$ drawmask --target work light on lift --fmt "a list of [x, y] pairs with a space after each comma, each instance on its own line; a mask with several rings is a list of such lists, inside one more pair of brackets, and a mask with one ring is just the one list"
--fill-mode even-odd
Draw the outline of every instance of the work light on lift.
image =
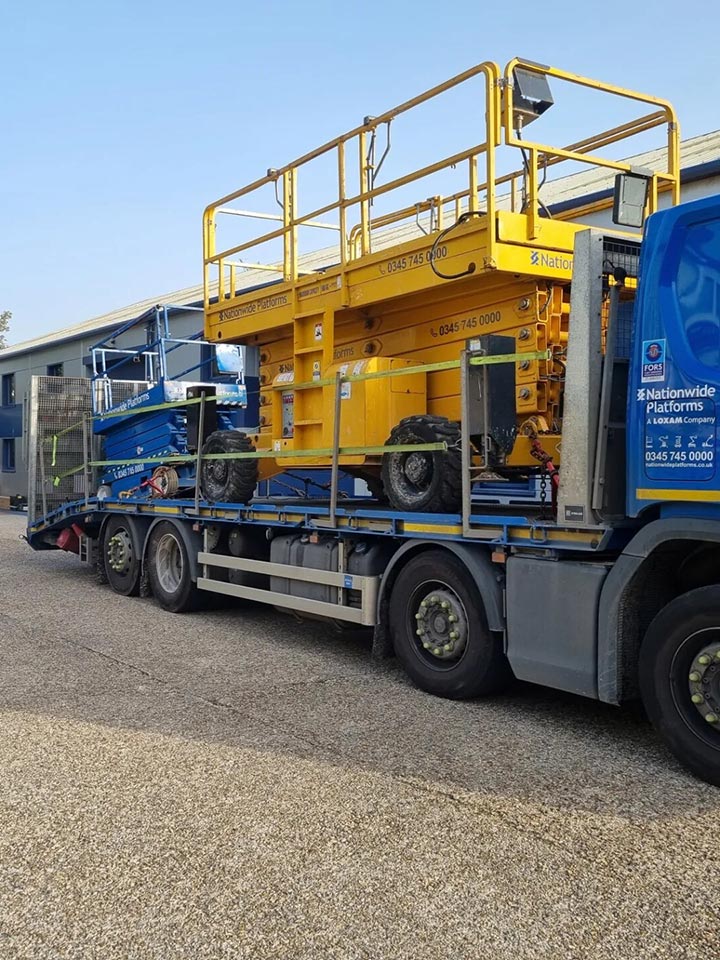
[[529, 69], [518, 67], [513, 72], [513, 125], [516, 130], [520, 130], [539, 117], [553, 105], [554, 101], [546, 75], [542, 73], [537, 73]]

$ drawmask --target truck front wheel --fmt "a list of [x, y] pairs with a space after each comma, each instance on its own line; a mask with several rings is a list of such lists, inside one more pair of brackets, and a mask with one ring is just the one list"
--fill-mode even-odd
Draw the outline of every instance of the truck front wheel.
[[642, 700], [651, 722], [676, 758], [695, 775], [709, 783], [720, 786], [720, 586], [712, 585], [690, 591], [672, 601], [658, 613], [649, 626], [641, 647], [639, 665]]
[[500, 641], [489, 631], [482, 599], [474, 580], [465, 566], [458, 558], [444, 550], [428, 550], [410, 559], [400, 572], [392, 588], [389, 614], [390, 628], [396, 655], [415, 684], [425, 691], [446, 698], [461, 699], [490, 694], [502, 688], [511, 675]]
[[195, 609], [198, 603], [199, 592], [193, 578], [188, 550], [183, 535], [171, 521], [162, 521], [152, 529], [149, 537], [147, 553], [148, 575], [153, 595], [160, 606], [170, 612], [179, 613]]

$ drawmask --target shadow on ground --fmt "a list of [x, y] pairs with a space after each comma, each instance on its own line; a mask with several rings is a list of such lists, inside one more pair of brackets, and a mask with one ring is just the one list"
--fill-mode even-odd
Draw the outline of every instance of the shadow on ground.
[[372, 663], [367, 633], [341, 633], [325, 624], [298, 621], [262, 606], [209, 610], [181, 617], [163, 612], [150, 600], [124, 599], [94, 581], [93, 575], [72, 557], [56, 553], [35, 554], [11, 536], [18, 523], [0, 525], [0, 708], [231, 745], [327, 762], [355, 770], [363, 768], [469, 799], [500, 797], [527, 799], [548, 809], [582, 811], [644, 821], [689, 816], [720, 808], [720, 793], [685, 774], [664, 749], [638, 707], [623, 710], [520, 683], [505, 695], [482, 701], [459, 703], [432, 698], [411, 686], [394, 662]]

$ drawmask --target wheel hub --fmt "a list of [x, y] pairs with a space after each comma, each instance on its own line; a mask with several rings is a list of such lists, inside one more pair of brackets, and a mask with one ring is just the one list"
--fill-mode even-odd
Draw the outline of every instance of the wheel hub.
[[416, 635], [421, 646], [426, 653], [440, 660], [451, 660], [459, 658], [467, 645], [468, 625], [464, 609], [455, 593], [447, 588], [439, 588], [429, 592], [421, 599], [415, 616], [416, 622]]
[[155, 560], [157, 577], [161, 586], [167, 593], [172, 594], [176, 592], [182, 584], [184, 569], [183, 556], [178, 541], [174, 535], [166, 534], [157, 543]]
[[688, 677], [688, 685], [691, 701], [705, 722], [720, 729], [720, 641], [707, 645], [699, 650], [692, 661]]
[[124, 574], [128, 572], [132, 563], [133, 555], [132, 542], [126, 530], [118, 530], [109, 540], [107, 546], [107, 553], [109, 566], [115, 572]]
[[227, 477], [227, 464], [222, 461], [210, 461], [209, 467], [209, 471], [212, 478], [219, 483], [224, 483]]
[[427, 457], [420, 453], [412, 453], [407, 456], [404, 465], [404, 472], [408, 480], [415, 485], [418, 486], [426, 482], [429, 473], [430, 465]]

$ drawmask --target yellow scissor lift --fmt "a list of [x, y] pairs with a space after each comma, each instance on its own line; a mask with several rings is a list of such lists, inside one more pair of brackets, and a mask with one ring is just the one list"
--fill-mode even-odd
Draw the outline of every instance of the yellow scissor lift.
[[[387, 488], [398, 475], [418, 493], [417, 509], [456, 510], [455, 499], [461, 412], [460, 357], [468, 342], [490, 333], [510, 339], [509, 361], [514, 364], [516, 434], [510, 450], [488, 462], [487, 448], [472, 451], [477, 477], [537, 469], [537, 438], [554, 465], [561, 462], [562, 396], [575, 233], [585, 226], [548, 213], [541, 189], [550, 169], [564, 162], [589, 165], [611, 174], [634, 172], [629, 163], [606, 158], [606, 149], [659, 126], [667, 129], [667, 148], [659, 151], [655, 168], [642, 171], [649, 181], [647, 213], [656, 210], [661, 192], [679, 200], [679, 128], [669, 102], [516, 58], [502, 72], [494, 62], [481, 64], [383, 114], [207, 207], [204, 216], [204, 279], [207, 340], [257, 346], [260, 359], [260, 422], [251, 479], [266, 478], [291, 466], [333, 466], [364, 477], [379, 492], [380, 471], [394, 507], [412, 509], [412, 498], [395, 497]], [[477, 143], [409, 173], [382, 182], [379, 173], [390, 147], [391, 122], [466, 84], [479, 85], [485, 114], [484, 132]], [[524, 129], [551, 105], [550, 80], [611, 95], [651, 111], [562, 148], [526, 139]], [[306, 212], [300, 206], [298, 183], [306, 170], [319, 161], [333, 165], [335, 188], [329, 200]], [[275, 221], [271, 229], [220, 250], [215, 233], [221, 216]], [[393, 209], [394, 197], [405, 198], [409, 185], [464, 171], [461, 189]], [[330, 229], [337, 241], [333, 249], [310, 255], [300, 253], [299, 233]], [[279, 208], [269, 214], [232, 205], [273, 189]], [[430, 469], [450, 477], [452, 489], [431, 498], [422, 496]], [[275, 262], [258, 262], [251, 253], [274, 245], [282, 252]], [[247, 270], [266, 271], [268, 282], [243, 290]], [[215, 455], [239, 449], [216, 444], [207, 450]], [[604, 194], [586, 213], [610, 205]], [[395, 446], [399, 455], [388, 456], [386, 443]], [[411, 446], [417, 446], [424, 456], [412, 458]], [[376, 158], [382, 136], [386, 149]]]

